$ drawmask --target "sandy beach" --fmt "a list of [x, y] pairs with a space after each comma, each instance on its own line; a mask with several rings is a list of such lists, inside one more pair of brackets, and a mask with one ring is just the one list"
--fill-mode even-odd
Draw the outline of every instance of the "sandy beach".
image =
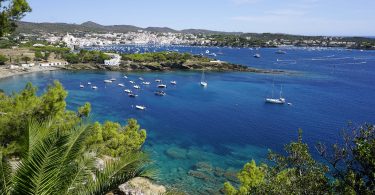
[[0, 79], [2, 79], [14, 76], [26, 74], [38, 72], [51, 71], [59, 70], [63, 67], [46, 67], [34, 66], [36, 67], [27, 68], [11, 69], [7, 67], [0, 67]]

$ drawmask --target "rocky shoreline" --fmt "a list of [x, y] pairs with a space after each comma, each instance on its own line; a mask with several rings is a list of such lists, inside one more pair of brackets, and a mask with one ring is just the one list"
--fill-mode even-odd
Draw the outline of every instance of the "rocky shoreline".
[[278, 74], [285, 73], [285, 71], [279, 70], [273, 70], [259, 69], [230, 63], [224, 62], [196, 62], [188, 61], [181, 64], [169, 64], [149, 63], [145, 63], [125, 62], [118, 66], [108, 66], [97, 64], [73, 64], [65, 66], [61, 69], [68, 70], [100, 70], [111, 71], [134, 72], [147, 72], [158, 71], [162, 72], [173, 71], [205, 71], [228, 72], [232, 71], [235, 72], [246, 72], [271, 74]]

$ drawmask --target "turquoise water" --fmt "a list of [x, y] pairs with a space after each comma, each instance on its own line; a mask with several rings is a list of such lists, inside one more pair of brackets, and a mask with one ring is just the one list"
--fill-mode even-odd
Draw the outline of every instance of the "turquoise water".
[[[319, 141], [333, 143], [339, 140], [339, 132], [352, 120], [356, 125], [365, 122], [375, 122], [375, 51], [349, 51], [342, 49], [316, 50], [312, 51], [293, 48], [287, 49], [287, 55], [275, 55], [276, 49], [260, 49], [261, 59], [252, 58], [254, 51], [247, 49], [219, 48], [172, 47], [167, 49], [199, 53], [208, 49], [212, 52], [224, 54], [216, 56], [218, 59], [262, 68], [297, 71], [296, 74], [271, 75], [247, 73], [221, 73], [211, 72], [205, 74], [209, 84], [206, 89], [199, 86], [201, 72], [137, 73], [128, 73], [128, 79], [123, 78], [124, 73], [114, 72], [77, 72], [61, 71], [23, 75], [0, 80], [0, 88], [9, 93], [20, 90], [28, 81], [32, 81], [43, 91], [48, 83], [56, 79], [62, 82], [69, 92], [68, 107], [74, 109], [88, 101], [92, 103], [94, 120], [112, 120], [124, 123], [127, 118], [136, 118], [149, 135], [144, 149], [150, 152], [156, 166], [159, 170], [159, 182], [165, 185], [176, 187], [191, 194], [211, 194], [218, 193], [224, 181], [233, 179], [237, 170], [246, 162], [252, 159], [262, 162], [266, 161], [267, 150], [271, 149], [280, 153], [283, 145], [296, 138], [298, 128], [304, 129], [304, 139], [311, 147]], [[264, 104], [264, 98], [271, 95], [273, 79], [278, 90], [282, 83], [284, 96], [293, 106]], [[139, 77], [152, 82], [151, 86], [143, 86], [137, 93], [140, 97], [133, 99], [128, 97], [118, 83], [124, 83], [127, 87], [131, 87], [129, 80], [133, 80], [140, 84]], [[173, 79], [179, 83], [175, 86], [168, 86], [165, 97], [155, 96], [156, 84], [154, 79], [161, 79], [167, 83]], [[100, 88], [96, 91], [86, 88], [80, 89], [78, 84], [91, 82]], [[135, 109], [133, 105], [146, 105], [147, 111], [140, 111]], [[117, 78], [116, 83], [104, 84], [103, 79]]]

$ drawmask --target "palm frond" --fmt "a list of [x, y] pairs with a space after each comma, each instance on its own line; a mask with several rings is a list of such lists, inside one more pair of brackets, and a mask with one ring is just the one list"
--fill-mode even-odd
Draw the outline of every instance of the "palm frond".
[[40, 142], [37, 142], [29, 154], [29, 158], [25, 158], [20, 164], [15, 175], [15, 184], [13, 190], [18, 193], [25, 194], [54, 194], [55, 190], [57, 189], [60, 182], [60, 168], [62, 161], [61, 157], [62, 157], [66, 149], [66, 145], [68, 141], [68, 136], [62, 136], [57, 133], [52, 135]]
[[1, 152], [0, 153], [0, 194], [4, 195], [9, 193], [11, 189], [11, 181], [12, 177], [11, 166], [3, 156]]
[[104, 194], [110, 191], [118, 188], [118, 186], [129, 181], [130, 180], [136, 177], [149, 177], [151, 178], [153, 174], [151, 172], [145, 165], [147, 164], [148, 160], [148, 156], [142, 153], [133, 153], [125, 155], [122, 158], [107, 162], [103, 171], [97, 170], [95, 174], [96, 178], [88, 183], [83, 190], [86, 194]]

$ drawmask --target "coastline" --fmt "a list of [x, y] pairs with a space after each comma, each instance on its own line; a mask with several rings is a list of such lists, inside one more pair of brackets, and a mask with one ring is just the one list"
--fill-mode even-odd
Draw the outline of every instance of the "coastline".
[[39, 67], [24, 68], [14, 69], [0, 67], [0, 80], [3, 79], [9, 78], [10, 77], [22, 75], [31, 73], [42, 72], [53, 71], [60, 70], [63, 68], [61, 67], [41, 67], [37, 66]]

